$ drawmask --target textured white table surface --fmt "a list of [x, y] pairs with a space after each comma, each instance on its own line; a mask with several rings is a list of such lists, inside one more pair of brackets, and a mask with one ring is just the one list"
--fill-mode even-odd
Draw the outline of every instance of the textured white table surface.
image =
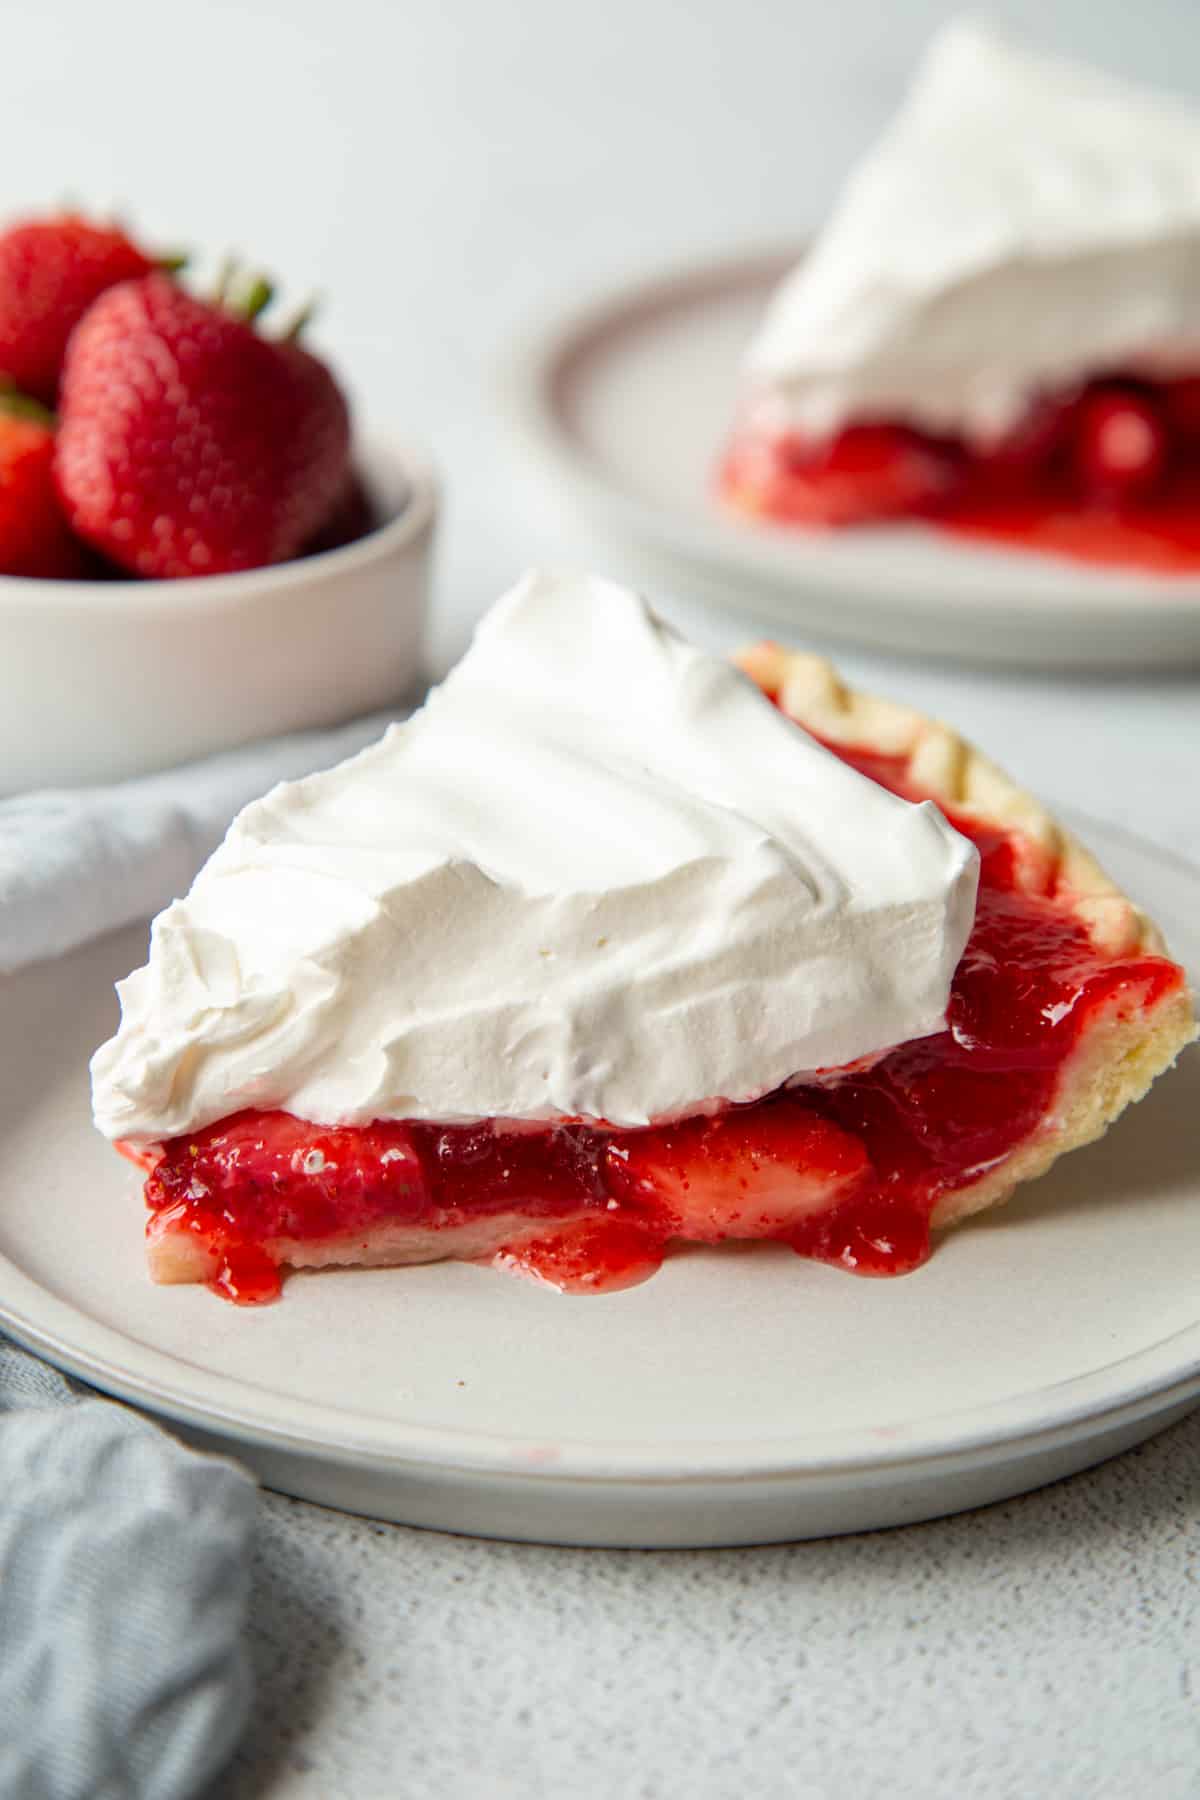
[[[317, 287], [329, 300], [318, 334], [351, 380], [364, 418], [432, 442], [449, 484], [432, 649], [444, 665], [478, 612], [527, 561], [573, 554], [552, 512], [530, 509], [489, 406], [495, 364], [506, 343], [541, 313], [653, 264], [798, 236], [818, 220], [839, 177], [893, 103], [915, 50], [947, 7], [939, 0], [757, 0], [611, 0], [590, 7], [564, 0], [291, 0], [197, 0], [185, 10], [145, 0], [43, 0], [5, 22], [14, 79], [5, 93], [5, 210], [72, 196], [120, 203], [163, 243], [240, 248], [287, 278], [293, 298]], [[260, 1689], [254, 1732], [219, 1796], [434, 1797], [917, 1796], [1190, 1796], [1200, 1792], [1200, 1414], [1140, 1451], [1055, 1489], [976, 1515], [869, 1538], [757, 1551], [643, 1554], [515, 1548], [395, 1530], [264, 1497], [253, 1624]], [[1200, 859], [1200, 683], [1191, 675], [1147, 681], [980, 674], [845, 653], [847, 672], [962, 725], [1037, 790]], [[1166, 86], [1200, 91], [1194, 0], [996, 0], [995, 18]], [[664, 603], [714, 644], [747, 634], [670, 596]]]

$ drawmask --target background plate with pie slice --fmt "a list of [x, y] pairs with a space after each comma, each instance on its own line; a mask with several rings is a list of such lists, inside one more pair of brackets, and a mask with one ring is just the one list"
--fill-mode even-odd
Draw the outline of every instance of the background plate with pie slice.
[[[688, 1252], [670, 1259], [655, 1281], [615, 1296], [573, 1300], [483, 1269], [456, 1264], [292, 1275], [280, 1304], [256, 1310], [230, 1308], [199, 1287], [154, 1287], [144, 1274], [139, 1181], [90, 1126], [87, 1056], [116, 1023], [112, 982], [142, 958], [146, 930], [138, 926], [0, 983], [0, 1325], [58, 1364], [246, 1460], [270, 1487], [403, 1523], [539, 1541], [676, 1546], [781, 1540], [904, 1523], [999, 1499], [1073, 1472], [1143, 1439], [1200, 1401], [1200, 1184], [1195, 1123], [1200, 1107], [1200, 1054], [1193, 1050], [1099, 1144], [1069, 1157], [1012, 1203], [952, 1232], [913, 1276], [863, 1281], [771, 1245]], [[1194, 976], [1200, 964], [1200, 873], [1090, 824], [1084, 833], [1122, 885], [1151, 909]]]
[[917, 524], [814, 533], [740, 520], [720, 511], [712, 495], [713, 474], [739, 402], [739, 361], [774, 286], [796, 259], [795, 250], [697, 268], [623, 288], [550, 327], [516, 356], [506, 375], [506, 398], [522, 444], [570, 502], [580, 524], [603, 546], [605, 566], [670, 592], [673, 580], [725, 607], [777, 620], [793, 636], [809, 633], [922, 654], [1046, 667], [1164, 667], [1200, 661], [1200, 578], [1098, 568], [1049, 556], [965, 542]]

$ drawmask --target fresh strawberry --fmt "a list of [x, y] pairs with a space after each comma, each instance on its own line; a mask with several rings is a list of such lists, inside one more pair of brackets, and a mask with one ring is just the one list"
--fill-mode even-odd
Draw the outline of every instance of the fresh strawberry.
[[93, 224], [73, 213], [57, 217], [23, 222], [0, 234], [0, 377], [49, 406], [55, 403], [65, 348], [71, 332], [93, 301], [115, 283], [149, 274], [155, 265], [120, 229]]
[[58, 499], [53, 477], [54, 442], [53, 421], [39, 409], [0, 397], [0, 574], [72, 579], [86, 573], [84, 549], [71, 534]]
[[345, 547], [368, 534], [379, 523], [374, 504], [361, 478], [352, 471], [349, 482], [324, 525], [303, 547], [303, 554], [310, 555]]
[[323, 526], [349, 483], [349, 417], [346, 402], [327, 367], [293, 341], [264, 338], [242, 316], [190, 296], [162, 273], [115, 286], [96, 301], [71, 337], [62, 379], [56, 476], [66, 511], [77, 533], [125, 569], [150, 578], [206, 575], [279, 563], [296, 554]]
[[866, 1154], [858, 1139], [811, 1111], [801, 1099], [784, 1096], [768, 1107], [729, 1110], [710, 1117], [694, 1117], [674, 1125], [626, 1134], [608, 1149], [606, 1173], [609, 1189], [627, 1204], [667, 1216], [669, 1232], [694, 1241], [777, 1235], [801, 1224], [813, 1209], [828, 1211], [836, 1199], [850, 1198], [871, 1170]]
[[1075, 459], [1079, 477], [1087, 491], [1097, 498], [1117, 502], [1144, 497], [1158, 486], [1167, 466], [1169, 446], [1167, 428], [1159, 407], [1149, 395], [1115, 384], [1097, 386], [1081, 403], [1075, 437]]

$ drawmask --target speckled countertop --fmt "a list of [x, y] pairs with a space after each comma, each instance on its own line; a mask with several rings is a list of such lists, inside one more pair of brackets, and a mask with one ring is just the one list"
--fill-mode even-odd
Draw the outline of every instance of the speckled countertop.
[[270, 1496], [263, 1499], [253, 1602], [253, 1649], [260, 1687], [254, 1732], [219, 1792], [230, 1800], [448, 1800], [669, 1800], [692, 1794], [711, 1800], [843, 1800], [850, 1795], [971, 1796], [971, 1800], [1105, 1800], [1133, 1793], [1190, 1800], [1200, 1788], [1200, 1413], [1103, 1468], [1012, 1503], [901, 1531], [784, 1547], [713, 1552], [600, 1552], [487, 1543], [372, 1524]]
[[[252, 1627], [259, 1691], [251, 1737], [210, 1800], [726, 1800], [850, 1800], [877, 1795], [994, 1800], [1185, 1800], [1200, 1793], [1200, 1413], [1116, 1462], [1019, 1502], [889, 1534], [774, 1549], [659, 1553], [577, 1551], [484, 1543], [375, 1525], [267, 1495], [262, 1498]], [[613, 0], [587, 8], [549, 0], [326, 1], [205, 0], [190, 13], [187, 83], [161, 76], [178, 62], [177, 20], [153, 0], [42, 0], [21, 12], [21, 78], [6, 95], [6, 127], [23, 150], [5, 209], [74, 194], [131, 207], [152, 242], [241, 247], [287, 278], [289, 294], [330, 296], [316, 333], [351, 377], [362, 417], [431, 440], [449, 482], [432, 645], [442, 666], [460, 649], [469, 622], [526, 561], [574, 555], [559, 519], [527, 509], [490, 401], [498, 355], [531, 319], [628, 273], [732, 247], [795, 240], [819, 218], [841, 174], [893, 104], [919, 45], [952, 0], [842, 0], [833, 10], [815, 0]], [[981, 673], [849, 653], [840, 658], [851, 677], [945, 715], [1041, 792], [1200, 860], [1200, 682], [1185, 673], [1152, 681]], [[990, 0], [993, 18], [1164, 86], [1199, 88], [1194, 1]], [[666, 607], [714, 644], [753, 628], [694, 615], [672, 594]]]

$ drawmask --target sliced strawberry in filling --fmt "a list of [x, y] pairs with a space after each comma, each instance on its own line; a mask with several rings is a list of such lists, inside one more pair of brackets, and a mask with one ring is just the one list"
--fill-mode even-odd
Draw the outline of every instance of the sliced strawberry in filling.
[[[483, 1259], [563, 1290], [592, 1293], [626, 1286], [654, 1272], [671, 1242], [763, 1237], [862, 1274], [895, 1274], [914, 1268], [928, 1257], [930, 1229], [993, 1199], [1048, 1164], [1068, 1083], [1089, 1083], [1094, 1046], [1137, 1054], [1149, 1012], [1184, 989], [1183, 971], [1162, 956], [1105, 954], [1054, 890], [1055, 869], [1034, 846], [1014, 834], [951, 817], [982, 850], [981, 888], [974, 929], [953, 981], [946, 1031], [902, 1046], [868, 1067], [833, 1070], [752, 1103], [641, 1130], [619, 1131], [582, 1123], [440, 1125], [409, 1120], [330, 1129], [278, 1112], [243, 1112], [137, 1156], [151, 1170], [146, 1184], [151, 1271], [160, 1280], [207, 1280], [227, 1298], [249, 1303], [275, 1297], [281, 1267]], [[918, 799], [897, 759], [844, 749], [837, 752], [876, 781]]]
[[615, 1135], [608, 1145], [605, 1172], [609, 1188], [624, 1203], [658, 1213], [669, 1236], [696, 1242], [716, 1242], [732, 1238], [791, 1238], [803, 1234], [812, 1217], [853, 1199], [873, 1186], [873, 1170], [864, 1144], [833, 1121], [817, 1115], [803, 1095], [782, 1093], [763, 1103], [739, 1107], [640, 1132]]

